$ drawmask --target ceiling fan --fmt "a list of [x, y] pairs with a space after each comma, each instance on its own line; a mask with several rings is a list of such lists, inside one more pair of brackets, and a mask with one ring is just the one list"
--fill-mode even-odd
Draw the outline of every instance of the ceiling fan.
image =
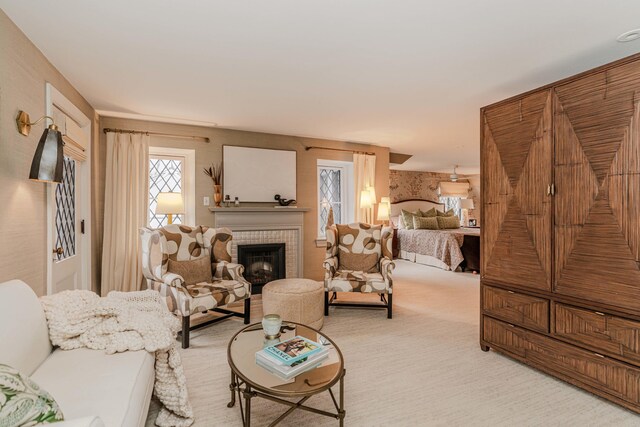
[[454, 165], [453, 173], [450, 176], [450, 181], [453, 182], [457, 182], [459, 178], [458, 173], [457, 175], [456, 170], [458, 166], [459, 165]]

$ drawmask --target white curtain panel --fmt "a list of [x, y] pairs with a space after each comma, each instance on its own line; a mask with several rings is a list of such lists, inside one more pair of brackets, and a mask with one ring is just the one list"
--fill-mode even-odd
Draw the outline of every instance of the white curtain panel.
[[110, 132], [107, 135], [107, 146], [104, 219], [103, 253], [102, 266], [101, 292], [104, 297], [111, 291], [134, 291], [140, 289], [142, 280], [141, 258], [139, 254], [139, 228], [145, 226], [147, 221], [148, 185], [148, 165], [149, 135], [116, 133]]
[[367, 189], [367, 187], [375, 185], [375, 170], [376, 156], [356, 153], [354, 153], [353, 161], [354, 167], [355, 208], [355, 218], [356, 222], [372, 222], [373, 216], [373, 208], [361, 208], [360, 203], [360, 197], [361, 191]]

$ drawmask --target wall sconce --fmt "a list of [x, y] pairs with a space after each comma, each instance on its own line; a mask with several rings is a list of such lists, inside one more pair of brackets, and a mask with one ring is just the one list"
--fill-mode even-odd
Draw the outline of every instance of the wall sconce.
[[[38, 181], [58, 183], [62, 181], [63, 171], [63, 148], [64, 144], [61, 133], [56, 125], [51, 123], [44, 131], [40, 139], [33, 158], [30, 171], [29, 179]], [[30, 118], [28, 114], [21, 110], [18, 114], [16, 121], [18, 132], [24, 136], [28, 136], [32, 126], [47, 118], [53, 122], [53, 118], [49, 116], [43, 116], [34, 122], [30, 122]]]

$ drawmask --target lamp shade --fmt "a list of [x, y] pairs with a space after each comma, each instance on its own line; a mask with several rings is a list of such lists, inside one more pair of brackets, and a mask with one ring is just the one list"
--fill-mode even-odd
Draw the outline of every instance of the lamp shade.
[[184, 214], [184, 204], [183, 199], [181, 193], [166, 192], [164, 193], [159, 193], [157, 200], [157, 204], [155, 212], [157, 214]]
[[63, 145], [62, 134], [55, 125], [51, 125], [45, 129], [40, 139], [32, 161], [29, 178], [33, 180], [49, 182], [61, 182], [63, 177]]
[[375, 204], [377, 199], [376, 195], [375, 188], [374, 186], [367, 186], [366, 191], [367, 189], [370, 193], [371, 205]]
[[386, 196], [382, 196], [384, 197], [381, 197], [380, 203], [383, 203], [388, 205], [389, 207], [390, 203], [390, 197]]
[[389, 220], [389, 206], [388, 204], [381, 201], [382, 202], [378, 204], [377, 219], [377, 220], [381, 221], [385, 221]]
[[460, 201], [460, 205], [461, 209], [474, 209], [474, 204], [473, 199], [461, 199]]
[[466, 198], [469, 193], [469, 182], [451, 182], [445, 181], [439, 183], [438, 194], [443, 197], [457, 197]]
[[370, 191], [366, 190], [362, 190], [360, 194], [360, 207], [363, 208], [372, 208], [371, 195]]

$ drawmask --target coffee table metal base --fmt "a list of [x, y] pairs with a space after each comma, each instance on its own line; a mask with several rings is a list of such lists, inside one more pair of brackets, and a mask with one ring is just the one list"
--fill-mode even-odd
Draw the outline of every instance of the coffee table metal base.
[[236, 393], [238, 397], [243, 426], [250, 427], [251, 419], [251, 398], [259, 397], [291, 407], [269, 425], [270, 427], [275, 426], [296, 410], [298, 409], [337, 419], [341, 427], [344, 425], [345, 412], [344, 407], [344, 378], [347, 371], [343, 369], [339, 382], [339, 402], [337, 401], [331, 388], [327, 388], [336, 409], [336, 413], [326, 411], [304, 405], [305, 402], [314, 395], [306, 395], [296, 402], [289, 401], [263, 392], [252, 389], [250, 385], [243, 381], [232, 371], [230, 389], [231, 395], [231, 399], [227, 406], [231, 408], [236, 404]]

